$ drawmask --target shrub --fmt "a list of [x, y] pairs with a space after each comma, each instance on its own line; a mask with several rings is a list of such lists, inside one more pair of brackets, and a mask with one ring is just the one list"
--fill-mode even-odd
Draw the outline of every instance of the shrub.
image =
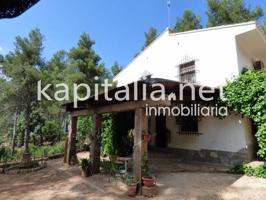
[[82, 143], [84, 143], [86, 139], [87, 139], [89, 135], [92, 130], [92, 120], [91, 116], [86, 116], [88, 117], [79, 117], [77, 124], [77, 139], [82, 147]]
[[100, 164], [101, 170], [103, 173], [108, 174], [114, 175], [120, 168], [120, 165], [116, 163], [109, 161], [102, 160]]
[[266, 165], [265, 163], [260, 165], [259, 165], [255, 167], [252, 167], [246, 164], [244, 164], [238, 165], [231, 169], [230, 172], [231, 173], [241, 174], [245, 174], [249, 176], [253, 176], [262, 178], [266, 178]]
[[266, 99], [266, 70], [257, 71], [253, 70], [246, 70], [237, 78], [232, 81], [228, 82], [224, 90], [224, 94], [225, 98], [224, 101], [227, 106], [232, 110], [249, 117], [255, 122], [258, 127], [258, 132], [257, 130], [256, 136], [259, 148], [259, 150], [257, 153], [260, 158], [266, 159]]
[[81, 160], [79, 164], [83, 170], [87, 170], [91, 165], [91, 163], [89, 159], [84, 159], [86, 158], [82, 159]]
[[47, 120], [42, 128], [42, 132], [44, 140], [45, 141], [54, 141], [56, 138], [60, 130], [58, 122], [55, 120]]

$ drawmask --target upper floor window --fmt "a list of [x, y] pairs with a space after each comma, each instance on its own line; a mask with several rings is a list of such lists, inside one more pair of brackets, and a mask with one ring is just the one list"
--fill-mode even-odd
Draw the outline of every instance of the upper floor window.
[[181, 82], [190, 82], [195, 83], [196, 81], [196, 75], [195, 64], [195, 60], [194, 60], [187, 62], [179, 65], [179, 69], [180, 79]]

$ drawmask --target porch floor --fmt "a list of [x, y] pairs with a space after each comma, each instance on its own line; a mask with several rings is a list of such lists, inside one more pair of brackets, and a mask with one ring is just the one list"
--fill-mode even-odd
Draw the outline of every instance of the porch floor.
[[160, 152], [160, 150], [149, 150], [148, 156], [149, 166], [152, 171], [157, 172], [227, 172], [229, 168], [224, 166], [217, 165], [208, 163], [193, 162], [189, 163], [185, 163], [181, 161], [179, 161], [177, 155], [173, 153], [165, 152]]

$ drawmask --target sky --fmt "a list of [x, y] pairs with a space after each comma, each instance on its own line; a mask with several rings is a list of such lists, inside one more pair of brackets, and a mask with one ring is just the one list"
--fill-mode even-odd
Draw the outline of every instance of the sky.
[[[53, 54], [62, 49], [67, 51], [76, 45], [81, 34], [87, 32], [96, 43], [93, 47], [97, 54], [103, 59], [100, 61], [109, 67], [116, 61], [123, 66], [127, 65], [143, 45], [145, 40], [144, 33], [152, 26], [156, 28], [159, 34], [168, 27], [167, 0], [40, 0], [40, 2], [18, 17], [13, 19], [4, 19], [0, 20], [0, 54], [6, 54], [14, 49], [14, 40], [17, 35], [25, 37], [34, 28], [39, 28], [45, 36], [43, 57], [47, 60], [51, 58]], [[170, 17], [170, 25], [174, 26], [177, 16], [181, 16], [185, 9], [191, 9], [196, 15], [200, 15], [204, 26], [207, 22], [206, 12], [207, 8], [206, 0], [171, 0]], [[254, 8], [257, 4], [263, 7], [266, 13], [266, 4], [265, 0], [246, 0], [247, 4]]]

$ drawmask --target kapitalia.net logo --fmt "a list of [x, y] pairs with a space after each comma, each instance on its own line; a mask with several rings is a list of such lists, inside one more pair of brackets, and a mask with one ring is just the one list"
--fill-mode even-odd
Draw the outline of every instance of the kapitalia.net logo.
[[[99, 101], [99, 96], [103, 97], [105, 101], [111, 101], [115, 100], [118, 102], [122, 102], [131, 100], [138, 101], [154, 101], [152, 102], [164, 101], [171, 102], [171, 106], [164, 106], [160, 107], [156, 106], [149, 106], [148, 102], [145, 109], [148, 116], [154, 115], [191, 116], [219, 116], [223, 117], [228, 115], [228, 108], [220, 105], [211, 103], [215, 101], [215, 89], [210, 87], [200, 86], [196, 91], [196, 86], [191, 83], [184, 83], [179, 84], [178, 92], [174, 91], [169, 95], [166, 94], [166, 89], [164, 85], [160, 83], [149, 84], [153, 91], [147, 94], [147, 84], [143, 84], [141, 89], [137, 87], [138, 82], [134, 82], [133, 90], [127, 85], [124, 86], [110, 95], [110, 89], [114, 87], [114, 83], [106, 78], [103, 83], [99, 84], [96, 83], [92, 89], [88, 84], [84, 83], [78, 84], [74, 83], [71, 91], [69, 87], [66, 83], [60, 83], [55, 85], [49, 84], [43, 86], [41, 81], [38, 81], [37, 86], [37, 96], [39, 101], [45, 100], [52, 101], [57, 101], [61, 102], [66, 101], [73, 101], [73, 107], [78, 109], [78, 101], [85, 101], [92, 97], [95, 101]], [[184, 100], [184, 91], [190, 91], [190, 99]], [[223, 99], [223, 89], [222, 86], [219, 90], [220, 99]], [[203, 104], [196, 103], [196, 96], [198, 97]], [[51, 89], [54, 88], [53, 94], [51, 97]], [[69, 91], [73, 92], [72, 96]], [[97, 76], [94, 80], [98, 80]], [[133, 100], [129, 98], [133, 96]], [[73, 96], [73, 100], [69, 98]]]

